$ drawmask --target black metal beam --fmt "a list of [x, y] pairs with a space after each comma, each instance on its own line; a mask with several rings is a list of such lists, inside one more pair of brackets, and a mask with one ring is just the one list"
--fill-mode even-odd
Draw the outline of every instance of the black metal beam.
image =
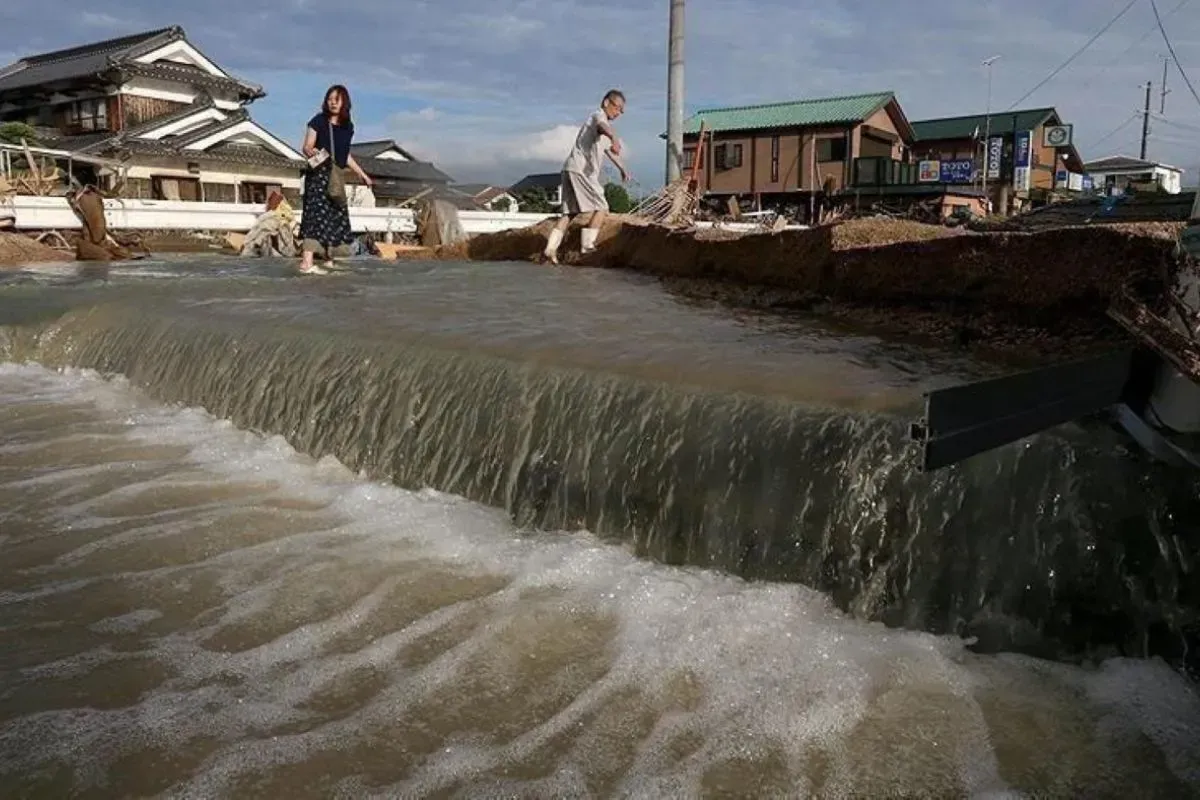
[[924, 419], [911, 427], [911, 437], [922, 445], [921, 468], [926, 471], [935, 470], [1050, 428], [1108, 408], [1122, 401], [1133, 373], [1133, 348], [1125, 348], [1105, 355], [989, 380], [928, 392]]

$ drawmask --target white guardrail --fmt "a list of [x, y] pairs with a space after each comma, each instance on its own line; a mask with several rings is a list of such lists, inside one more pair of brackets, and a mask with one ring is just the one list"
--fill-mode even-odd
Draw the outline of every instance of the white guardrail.
[[[177, 230], [248, 231], [265, 209], [262, 205], [129, 199], [109, 199], [104, 202], [108, 227], [115, 230]], [[21, 230], [78, 229], [81, 224], [63, 197], [16, 196], [0, 203], [15, 217], [14, 227]], [[350, 208], [351, 227], [354, 232], [393, 233], [410, 233], [416, 231], [413, 210], [381, 207], [355, 207]], [[551, 216], [546, 214], [481, 211], [459, 211], [459, 220], [468, 234], [499, 232], [533, 225]]]
[[[265, 207], [259, 205], [205, 202], [187, 202], [132, 199], [105, 199], [107, 224], [113, 230], [249, 231]], [[15, 196], [6, 201], [0, 199], [0, 218], [14, 217], [14, 228], [22, 230], [78, 229], [81, 224], [63, 197]], [[414, 212], [409, 209], [352, 206], [350, 210], [351, 228], [356, 233], [415, 233]], [[534, 225], [551, 216], [547, 214], [482, 211], [459, 211], [459, 219], [467, 234], [492, 233]], [[717, 227], [741, 233], [763, 232], [761, 225], [747, 222], [695, 222], [697, 228]], [[787, 225], [787, 229], [804, 230], [807, 225]]]

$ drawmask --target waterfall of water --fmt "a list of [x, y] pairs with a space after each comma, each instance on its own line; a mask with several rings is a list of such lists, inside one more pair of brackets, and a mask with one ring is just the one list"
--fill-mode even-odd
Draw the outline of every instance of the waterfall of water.
[[748, 578], [797, 581], [828, 592], [838, 605], [863, 617], [898, 625], [976, 636], [982, 648], [1017, 648], [1049, 655], [1115, 648], [1133, 654], [1159, 653], [1178, 663], [1197, 636], [1197, 589], [1187, 578], [1197, 550], [1186, 521], [1200, 519], [1200, 499], [1193, 483], [1113, 450], [1110, 442], [1056, 431], [934, 475], [916, 473], [904, 438], [904, 418], [819, 409], [786, 399], [668, 384], [552, 364], [501, 358], [412, 338], [352, 336], [246, 318], [217, 320], [199, 309], [114, 302], [71, 311], [57, 320], [7, 327], [1, 357], [121, 373], [160, 399], [203, 407], [243, 428], [283, 435], [294, 447], [315, 456], [333, 455], [355, 470], [410, 488], [430, 487], [507, 510], [520, 526], [545, 530], [587, 529], [664, 562], [716, 567]]

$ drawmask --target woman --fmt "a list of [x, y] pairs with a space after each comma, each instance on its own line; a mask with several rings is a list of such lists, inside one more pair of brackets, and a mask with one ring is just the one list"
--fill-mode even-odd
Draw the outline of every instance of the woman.
[[373, 182], [355, 160], [350, 152], [354, 129], [350, 116], [351, 104], [349, 93], [343, 85], [333, 85], [326, 93], [321, 112], [310, 120], [306, 129], [302, 152], [308, 159], [320, 152], [331, 155], [314, 168], [308, 167], [305, 176], [301, 226], [302, 252], [301, 273], [326, 275], [326, 270], [312, 263], [317, 250], [325, 251], [326, 266], [331, 265], [333, 248], [352, 242], [348, 207], [334, 204], [326, 194], [333, 165], [351, 169], [369, 187]]

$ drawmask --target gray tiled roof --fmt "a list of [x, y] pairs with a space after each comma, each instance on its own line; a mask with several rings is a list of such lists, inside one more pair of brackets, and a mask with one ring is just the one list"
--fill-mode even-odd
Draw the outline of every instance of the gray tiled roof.
[[106, 131], [93, 133], [69, 135], [60, 135], [53, 129], [38, 129], [40, 140], [49, 143], [58, 148], [75, 152], [99, 153], [111, 146], [126, 140], [135, 138], [149, 131], [190, 116], [205, 109], [214, 107], [210, 98], [205, 98], [198, 102], [188, 105], [169, 113], [116, 133]]
[[1086, 162], [1083, 167], [1087, 170], [1095, 170], [1100, 171], [1111, 170], [1148, 171], [1157, 166], [1165, 166], [1157, 162], [1121, 155], [1117, 155]]
[[561, 183], [561, 172], [534, 174], [527, 175], [510, 187], [510, 191], [515, 192], [522, 192], [534, 188], [540, 188], [550, 190], [556, 189]]
[[122, 73], [168, 81], [186, 83], [197, 86], [227, 88], [233, 90], [244, 97], [254, 99], [265, 96], [265, 92], [261, 86], [233, 77], [220, 77], [203, 70], [186, 65], [162, 62], [147, 64], [135, 62], [122, 64], [118, 67]]
[[374, 157], [390, 149], [395, 149], [411, 161], [418, 161], [415, 157], [393, 140], [375, 140], [351, 144], [351, 151], [356, 159]]
[[0, 92], [104, 73], [116, 63], [143, 54], [183, 36], [182, 28], [170, 27], [27, 57], [0, 69]]
[[73, 152], [82, 152], [87, 150], [92, 146], [112, 138], [112, 134], [108, 132], [103, 132], [69, 135], [61, 135], [54, 129], [47, 129], [37, 128], [39, 141], [48, 147]]
[[452, 178], [440, 170], [430, 162], [416, 161], [400, 161], [367, 157], [354, 152], [355, 158], [364, 171], [374, 179], [383, 178], [447, 184], [452, 182]]
[[102, 78], [116, 68], [127, 73], [210, 86], [221, 85], [233, 88], [242, 95], [251, 99], [264, 96], [263, 88], [234, 77], [222, 78], [185, 65], [165, 63], [142, 64], [133, 60], [170, 42], [187, 39], [182, 27], [174, 26], [27, 57], [0, 69], [0, 93], [91, 77]]
[[183, 135], [171, 135], [156, 140], [139, 138], [141, 134], [189, 116], [212, 106], [211, 100], [207, 99], [117, 133], [106, 132], [65, 136], [47, 135], [41, 138], [47, 145], [72, 152], [111, 156], [123, 153], [134, 155], [157, 155], [184, 158], [201, 161], [224, 161], [232, 163], [246, 163], [300, 169], [301, 163], [260, 147], [231, 143], [220, 143], [204, 151], [181, 151], [188, 145], [247, 120], [252, 120], [245, 108], [227, 112], [227, 119], [213, 121]]
[[250, 119], [250, 114], [243, 108], [227, 112], [225, 120], [214, 121], [181, 135], [171, 135], [163, 138], [174, 146], [184, 147], [218, 132], [226, 130]]
[[299, 170], [303, 164], [256, 146], [235, 144], [219, 144], [207, 150], [184, 151], [168, 142], [139, 139], [134, 139], [113, 145], [113, 150], [134, 155], [173, 157], [205, 162], [251, 164]]

